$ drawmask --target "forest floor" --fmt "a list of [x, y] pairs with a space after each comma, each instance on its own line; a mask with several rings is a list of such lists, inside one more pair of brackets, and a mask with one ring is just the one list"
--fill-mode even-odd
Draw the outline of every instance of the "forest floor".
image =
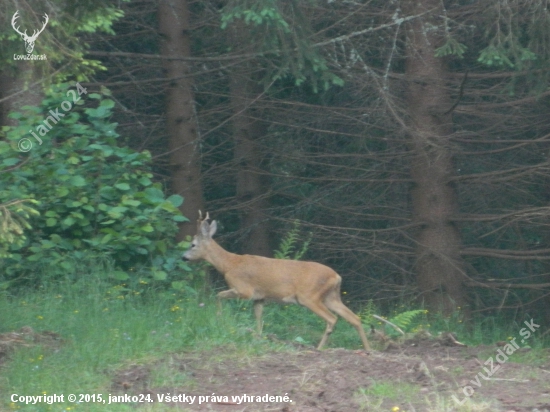
[[[156, 403], [161, 396], [180, 396], [168, 403], [164, 397], [163, 404], [182, 410], [241, 411], [296, 411], [303, 412], [332, 411], [336, 412], [377, 411], [467, 411], [550, 412], [550, 350], [537, 351], [521, 348], [514, 353], [514, 347], [503, 342], [498, 345], [470, 347], [448, 346], [436, 340], [416, 338], [380, 351], [329, 349], [319, 351], [303, 348], [288, 352], [273, 352], [255, 357], [243, 356], [225, 348], [219, 348], [213, 351], [172, 354], [169, 359], [156, 360], [150, 364], [128, 365], [113, 374], [111, 394], [146, 394]], [[157, 368], [170, 369], [171, 373], [180, 377], [180, 384], [169, 387], [151, 385], [151, 377]], [[285, 397], [275, 402], [265, 395]], [[505, 360], [506, 351], [511, 355]], [[244, 394], [254, 398], [243, 398]]]

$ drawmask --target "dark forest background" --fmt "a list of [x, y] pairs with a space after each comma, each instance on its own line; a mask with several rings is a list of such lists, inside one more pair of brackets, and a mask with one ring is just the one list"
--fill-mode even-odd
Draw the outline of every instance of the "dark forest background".
[[[178, 262], [175, 243], [194, 233], [198, 210], [207, 210], [220, 224], [218, 242], [233, 252], [272, 256], [282, 239], [296, 226], [300, 243], [310, 240], [305, 258], [328, 264], [341, 274], [350, 300], [359, 305], [371, 299], [383, 306], [416, 301], [431, 309], [515, 318], [536, 312], [550, 323], [549, 145], [550, 131], [550, 13], [546, 0], [358, 0], [105, 1], [73, 0], [31, 1], [7, 0], [0, 5], [0, 120], [0, 202], [4, 227], [0, 270], [4, 288], [30, 283], [48, 265], [77, 277], [79, 265], [94, 251], [94, 260], [107, 255], [119, 279], [131, 278], [141, 265], [153, 267], [152, 278], [180, 285], [196, 275]], [[29, 133], [78, 86], [86, 89], [77, 105], [37, 143]], [[33, 54], [46, 54], [46, 61], [14, 60], [14, 55], [25, 54], [23, 41], [10, 24], [18, 9], [17, 25], [30, 34], [49, 17], [49, 23], [37, 39]], [[29, 152], [20, 152], [17, 142], [25, 136], [35, 144]]]

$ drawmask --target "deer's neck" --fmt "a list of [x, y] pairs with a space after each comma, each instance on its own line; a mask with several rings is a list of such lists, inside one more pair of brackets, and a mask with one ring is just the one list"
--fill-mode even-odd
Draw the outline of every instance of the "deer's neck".
[[209, 252], [206, 260], [216, 268], [220, 272], [224, 274], [230, 271], [234, 267], [238, 264], [241, 256], [236, 254], [231, 253], [222, 248], [219, 244], [212, 240], [209, 246]]

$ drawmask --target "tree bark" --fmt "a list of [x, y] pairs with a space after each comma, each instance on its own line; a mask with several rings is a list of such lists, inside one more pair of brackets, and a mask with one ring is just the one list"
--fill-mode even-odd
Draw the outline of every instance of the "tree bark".
[[262, 87], [252, 79], [253, 75], [246, 69], [247, 64], [236, 68], [231, 75], [231, 99], [234, 116], [233, 124], [234, 128], [234, 155], [238, 169], [236, 185], [237, 199], [241, 213], [241, 229], [247, 232], [246, 240], [243, 246], [245, 253], [270, 257], [272, 253], [269, 236], [269, 229], [266, 217], [265, 211], [268, 206], [266, 195], [269, 182], [265, 179], [265, 174], [258, 173], [262, 168], [263, 154], [258, 142], [267, 132], [267, 126], [265, 122], [258, 120], [261, 116], [253, 107], [253, 101], [262, 92]]
[[441, 310], [448, 313], [465, 304], [466, 300], [463, 284], [464, 276], [464, 264], [460, 255], [461, 240], [459, 232], [451, 220], [458, 208], [456, 194], [450, 180], [453, 174], [453, 166], [449, 148], [448, 139], [452, 132], [452, 113], [445, 113], [452, 105], [445, 83], [447, 69], [444, 59], [435, 57], [435, 50], [441, 43], [441, 35], [443, 31], [443, 22], [437, 17], [442, 15], [440, 0], [415, 0], [404, 2], [404, 9], [408, 15], [418, 14], [433, 10], [422, 17], [413, 20], [406, 26], [406, 74], [408, 82], [407, 93], [408, 111], [410, 115], [409, 134], [412, 153], [411, 176], [414, 182], [411, 194], [414, 220], [421, 225], [416, 237], [417, 246], [415, 270], [417, 278], [417, 284], [428, 307], [434, 310]]
[[[194, 235], [196, 227], [194, 223], [198, 210], [204, 210], [204, 202], [201, 178], [200, 159], [200, 144], [194, 106], [193, 81], [188, 63], [183, 61], [164, 59], [163, 64], [165, 75], [169, 81], [166, 91], [166, 118], [169, 143], [169, 162], [171, 170], [171, 182], [172, 192], [184, 196], [184, 201], [180, 208], [181, 212], [192, 222], [181, 223], [177, 238], [182, 241], [188, 235]], [[191, 46], [188, 4], [186, 0], [160, 0], [158, 9], [159, 31], [162, 37], [161, 54], [167, 57], [191, 57]]]
[[5, 99], [0, 106], [0, 120], [2, 125], [16, 126], [18, 122], [8, 117], [9, 113], [16, 111], [21, 111], [23, 106], [39, 106], [44, 96], [41, 84], [32, 85], [40, 78], [40, 61], [18, 61], [16, 64], [17, 69], [6, 68], [0, 72], [0, 99]]

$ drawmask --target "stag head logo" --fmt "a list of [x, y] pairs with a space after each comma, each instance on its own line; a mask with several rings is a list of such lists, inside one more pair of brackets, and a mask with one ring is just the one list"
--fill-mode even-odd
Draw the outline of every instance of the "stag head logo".
[[12, 18], [12, 21], [11, 21], [13, 29], [19, 34], [21, 35], [25, 43], [25, 47], [28, 54], [31, 54], [34, 48], [35, 42], [40, 33], [44, 30], [49, 20], [48, 14], [44, 14], [44, 18], [45, 20], [41, 29], [39, 30], [34, 30], [32, 36], [28, 36], [25, 29], [25, 32], [21, 32], [17, 26], [16, 28], [16, 21], [18, 17], [18, 11], [16, 11]]

